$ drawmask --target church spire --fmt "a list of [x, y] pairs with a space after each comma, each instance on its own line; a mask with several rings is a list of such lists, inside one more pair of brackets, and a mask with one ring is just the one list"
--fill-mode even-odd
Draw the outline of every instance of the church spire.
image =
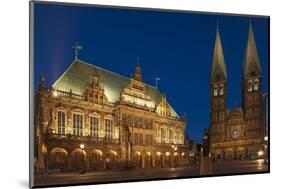
[[211, 79], [215, 78], [214, 77], [214, 75], [217, 69], [220, 69], [226, 80], [227, 76], [226, 68], [225, 64], [223, 51], [220, 37], [219, 30], [218, 22], [217, 20], [217, 25], [216, 38], [214, 48], [213, 59], [212, 64], [211, 75]]
[[256, 67], [258, 69], [259, 73], [261, 73], [261, 69], [260, 62], [256, 46], [253, 30], [251, 20], [249, 22], [249, 26], [248, 37], [246, 46], [244, 59], [244, 63], [243, 67], [244, 75], [245, 77], [248, 73], [249, 75], [250, 69], [248, 69], [252, 66]]

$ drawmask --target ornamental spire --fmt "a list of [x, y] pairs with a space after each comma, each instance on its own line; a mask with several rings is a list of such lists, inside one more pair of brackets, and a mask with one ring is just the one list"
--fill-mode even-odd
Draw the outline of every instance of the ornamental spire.
[[245, 77], [248, 73], [249, 74], [250, 69], [248, 69], [252, 66], [253, 66], [258, 69], [259, 73], [261, 73], [261, 69], [260, 62], [256, 46], [253, 29], [252, 26], [252, 22], [250, 18], [249, 23], [248, 37], [247, 41], [244, 58], [244, 63], [243, 67], [244, 75]]
[[221, 40], [219, 32], [219, 22], [217, 18], [217, 25], [216, 38], [214, 48], [212, 64], [211, 77], [211, 79], [215, 78], [213, 77], [218, 68], [219, 69], [220, 69], [223, 74], [225, 78], [227, 78], [227, 74], [226, 69], [224, 58], [223, 50], [221, 42]]
[[137, 65], [134, 72], [134, 79], [138, 81], [143, 82], [141, 70], [140, 63], [139, 62], [140, 58], [138, 56], [137, 59]]

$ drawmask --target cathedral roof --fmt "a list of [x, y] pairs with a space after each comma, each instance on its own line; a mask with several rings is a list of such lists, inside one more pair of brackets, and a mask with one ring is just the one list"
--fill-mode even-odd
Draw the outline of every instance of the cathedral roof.
[[[100, 85], [104, 88], [105, 94], [107, 97], [109, 102], [114, 103], [120, 100], [120, 95], [124, 87], [128, 85], [130, 78], [121, 75], [104, 69], [88, 63], [77, 59], [72, 62], [72, 63], [67, 69], [52, 85], [53, 89], [69, 92], [71, 89], [74, 94], [82, 95], [89, 84], [92, 80], [92, 76], [94, 71], [96, 71], [100, 78]], [[151, 98], [151, 101], [157, 106], [161, 100], [161, 94], [159, 90], [151, 85], [145, 84], [148, 92]], [[179, 117], [172, 107], [169, 105], [171, 112], [172, 117]]]
[[217, 28], [215, 44], [214, 48], [212, 64], [211, 74], [211, 78], [213, 78], [213, 76], [215, 73], [217, 69], [221, 69], [222, 73], [223, 73], [225, 78], [227, 78], [227, 74], [225, 62], [224, 57], [222, 45], [220, 37], [219, 31]]
[[247, 43], [245, 51], [244, 60], [243, 71], [244, 69], [244, 77], [248, 72], [248, 68], [250, 67], [251, 63], [255, 64], [258, 69], [260, 72], [261, 74], [261, 69], [260, 62], [256, 46], [253, 30], [251, 22], [250, 21], [249, 27]]

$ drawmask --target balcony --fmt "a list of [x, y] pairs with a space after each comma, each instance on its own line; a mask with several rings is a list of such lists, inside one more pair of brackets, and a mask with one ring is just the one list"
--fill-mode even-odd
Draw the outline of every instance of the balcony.
[[119, 139], [105, 138], [96, 138], [89, 136], [79, 136], [67, 134], [68, 135], [56, 134], [50, 133], [46, 133], [45, 138], [49, 141], [56, 141], [54, 140], [61, 141], [66, 141], [64, 140], [70, 141], [77, 142], [75, 141], [83, 142], [99, 144], [117, 144], [119, 143]]

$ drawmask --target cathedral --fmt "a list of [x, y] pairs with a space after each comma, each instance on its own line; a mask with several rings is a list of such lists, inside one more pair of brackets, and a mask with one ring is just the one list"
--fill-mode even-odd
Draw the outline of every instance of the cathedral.
[[264, 144], [265, 128], [263, 122], [263, 105], [262, 100], [263, 96], [262, 91], [262, 72], [259, 58], [256, 46], [252, 25], [250, 22], [249, 26], [248, 37], [245, 50], [241, 82], [241, 107], [236, 107], [231, 110], [227, 108], [227, 71], [223, 51], [219, 30], [217, 27], [213, 56], [210, 80], [210, 123], [208, 133], [210, 137], [210, 151], [212, 159], [255, 159], [264, 154]]
[[186, 115], [180, 117], [169, 103], [166, 96], [161, 94], [158, 88], [145, 83], [143, 79], [141, 67], [137, 65], [132, 76], [128, 78], [80, 60], [76, 56], [75, 60], [51, 86], [45, 86], [45, 78], [41, 76], [35, 99], [35, 155], [39, 169], [54, 169], [62, 171], [74, 171], [83, 166], [88, 170], [123, 168], [138, 168], [171, 167], [185, 166], [188, 162], [188, 148], [185, 144], [184, 133], [186, 126]]

